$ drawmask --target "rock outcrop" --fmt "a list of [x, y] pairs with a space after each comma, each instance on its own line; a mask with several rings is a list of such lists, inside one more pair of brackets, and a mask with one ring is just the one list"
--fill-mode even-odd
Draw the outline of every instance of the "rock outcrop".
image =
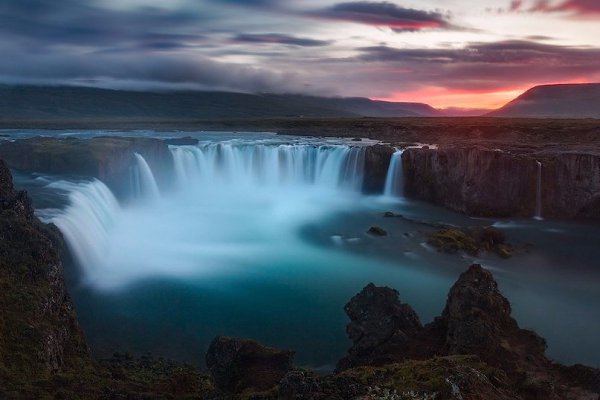
[[79, 139], [75, 138], [61, 139], [45, 137], [34, 138], [12, 141], [7, 141], [0, 143], [0, 158], [4, 158], [10, 167], [17, 170], [50, 174], [58, 174], [75, 175], [98, 178], [108, 185], [117, 193], [126, 192], [129, 185], [130, 168], [135, 164], [134, 153], [142, 154], [155, 173], [158, 182], [168, 183], [173, 163], [171, 154], [166, 143], [162, 140], [150, 138], [98, 137], [88, 139]]
[[55, 247], [60, 245], [61, 237], [55, 227], [41, 224], [33, 214], [33, 209], [26, 193], [14, 191], [11, 174], [5, 162], [0, 160], [0, 307], [2, 314], [0, 321], [0, 381], [17, 383], [29, 380], [42, 379], [64, 370], [89, 366], [90, 361], [84, 338], [77, 321], [73, 306], [65, 288], [61, 261]]
[[[405, 177], [405, 196], [429, 202], [471, 215], [491, 217], [533, 217], [536, 212], [538, 183], [541, 185], [541, 204], [543, 217], [566, 218], [583, 217], [600, 219], [600, 155], [564, 152], [544, 152], [537, 154], [517, 154], [475, 146], [451, 146], [438, 149], [411, 148], [404, 151], [403, 162]], [[542, 163], [542, 180], [538, 182], [538, 160]]]
[[216, 337], [210, 345], [206, 357], [206, 364], [210, 371], [216, 385], [221, 390], [231, 393], [241, 393], [248, 390], [257, 392], [266, 391], [276, 386], [291, 369], [293, 365], [294, 352], [264, 346], [255, 341], [244, 339], [224, 337]]
[[517, 156], [506, 153], [475, 147], [451, 147], [439, 149], [411, 148], [406, 150], [403, 155], [403, 163], [405, 175], [405, 196], [429, 202], [471, 215], [504, 217], [513, 216], [533, 216], [535, 212], [537, 167], [535, 161], [523, 156]]
[[[462, 275], [450, 290], [446, 305], [440, 317], [422, 328], [414, 311], [407, 305], [401, 303], [395, 290], [370, 284], [346, 305], [346, 311], [351, 321], [347, 329], [353, 344], [345, 358], [338, 365], [339, 371], [354, 370], [360, 366], [402, 365], [411, 360], [426, 362], [437, 357], [476, 356], [482, 370], [489, 368], [495, 369], [492, 386], [497, 394], [506, 389], [513, 397], [488, 397], [493, 398], [537, 399], [595, 399], [598, 395], [599, 371], [584, 367], [561, 367], [545, 357], [546, 342], [534, 332], [520, 328], [511, 315], [511, 308], [507, 299], [501, 294], [491, 273], [475, 263]], [[461, 397], [478, 399], [482, 397], [465, 397]], [[487, 383], [479, 382], [485, 387]]]
[[374, 145], [366, 148], [365, 153], [365, 166], [363, 186], [363, 192], [368, 193], [382, 193], [385, 185], [386, 178], [390, 163], [394, 150], [392, 147], [384, 145]]
[[402, 354], [411, 354], [412, 338], [421, 332], [423, 328], [418, 316], [408, 304], [401, 303], [396, 290], [389, 288], [379, 288], [371, 283], [347, 303], [344, 309], [351, 321], [348, 325], [346, 330], [353, 343], [348, 355], [338, 363], [337, 369], [341, 370], [360, 365], [382, 365], [400, 360], [395, 355]]

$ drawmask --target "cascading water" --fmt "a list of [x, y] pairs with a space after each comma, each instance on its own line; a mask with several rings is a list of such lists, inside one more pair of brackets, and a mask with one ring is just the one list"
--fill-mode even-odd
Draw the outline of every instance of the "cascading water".
[[324, 145], [316, 147], [307, 145], [281, 145], [277, 146], [258, 144], [206, 143], [198, 146], [171, 146], [177, 180], [181, 186], [199, 185], [282, 187], [299, 186], [312, 186], [330, 190], [348, 189], [358, 191], [362, 186], [364, 163], [364, 149], [345, 146]]
[[391, 158], [390, 163], [386, 177], [386, 180], [384, 190], [384, 195], [387, 197], [403, 197], [404, 175], [402, 157], [404, 149], [398, 149], [393, 154]]
[[156, 199], [160, 197], [160, 192], [153, 173], [144, 157], [138, 153], [134, 153], [136, 164], [133, 171], [134, 175], [133, 188], [137, 196], [141, 198]]
[[537, 165], [536, 191], [536, 203], [535, 216], [534, 218], [539, 220], [543, 219], [542, 216], [542, 164], [540, 161], [536, 161]]
[[98, 180], [79, 185], [67, 184], [59, 182], [52, 184], [56, 188], [69, 191], [69, 205], [65, 211], [50, 219], [62, 232], [73, 254], [85, 270], [92, 271], [99, 265], [105, 257], [108, 250], [110, 232], [120, 216], [121, 208], [117, 200], [107, 186]]
[[[53, 220], [63, 232], [88, 281], [99, 287], [116, 287], [148, 276], [210, 274], [245, 263], [248, 258], [268, 257], [274, 251], [273, 244], [277, 242], [277, 252], [293, 252], [302, 247], [299, 229], [307, 223], [335, 211], [356, 207], [355, 197], [360, 195], [363, 180], [364, 148], [343, 145], [281, 144], [277, 145], [237, 141], [203, 143], [196, 146], [172, 146], [176, 187], [161, 196], [152, 171], [143, 156], [135, 153], [136, 167], [140, 179], [132, 183], [139, 186], [140, 198], [121, 207], [107, 187], [100, 180], [71, 188], [70, 206]], [[147, 201], [160, 197], [162, 201]]]

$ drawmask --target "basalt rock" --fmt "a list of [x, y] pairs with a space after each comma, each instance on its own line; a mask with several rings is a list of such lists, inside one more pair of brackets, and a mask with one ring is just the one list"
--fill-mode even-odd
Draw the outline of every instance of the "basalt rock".
[[[512, 153], [475, 146], [452, 146], [436, 149], [410, 148], [405, 151], [403, 158], [405, 177], [405, 196], [426, 201], [471, 215], [495, 217], [530, 217], [535, 215], [538, 183], [541, 187], [542, 216], [546, 217], [561, 218], [583, 217], [588, 218], [600, 218], [600, 155], [596, 153], [564, 152]], [[542, 163], [541, 183], [538, 180], [538, 161]]]
[[400, 360], [412, 352], [411, 346], [415, 336], [421, 332], [423, 328], [418, 316], [409, 305], [401, 303], [396, 290], [385, 287], [377, 287], [371, 283], [347, 303], [344, 309], [351, 321], [347, 326], [346, 330], [353, 344], [347, 356], [338, 363], [337, 369], [341, 370], [360, 365], [381, 365]]
[[394, 150], [392, 147], [384, 145], [374, 145], [366, 148], [365, 153], [365, 169], [363, 185], [363, 191], [366, 193], [382, 193], [385, 185], [385, 182], [389, 166]]
[[276, 386], [287, 373], [292, 369], [294, 352], [264, 346], [255, 341], [236, 338], [216, 337], [210, 345], [206, 357], [206, 364], [209, 369], [218, 388], [226, 392], [239, 393], [249, 390], [258, 391], [266, 391]]
[[135, 162], [134, 153], [138, 153], [143, 156], [155, 172], [156, 178], [159, 182], [168, 183], [170, 170], [173, 164], [171, 154], [166, 143], [160, 139], [146, 138], [104, 137], [97, 137], [89, 139], [80, 139], [74, 138], [62, 139], [43, 137], [25, 139], [0, 143], [0, 158], [4, 158], [10, 167], [17, 170], [50, 174], [64, 174], [98, 178], [107, 184], [118, 193], [126, 190], [129, 184], [130, 171]]
[[88, 352], [82, 332], [79, 327], [73, 307], [64, 285], [62, 265], [55, 247], [61, 239], [60, 233], [53, 227], [42, 224], [34, 217], [31, 203], [25, 192], [16, 192], [12, 184], [12, 178], [6, 164], [0, 160], [0, 309], [2, 313], [0, 320], [0, 394], [5, 385], [18, 385], [24, 382], [47, 378], [52, 374], [74, 368], [90, 367]]
[[535, 160], [526, 157], [472, 146], [474, 147], [452, 147], [436, 149], [416, 148], [407, 149], [402, 156], [405, 175], [405, 194], [410, 197], [444, 206], [454, 210], [472, 215], [504, 217], [513, 216], [531, 216], [535, 215], [537, 168]]
[[[447, 302], [441, 316], [422, 328], [417, 316], [409, 306], [401, 303], [395, 290], [370, 284], [347, 304], [345, 309], [350, 319], [347, 330], [353, 344], [345, 358], [338, 365], [338, 372], [355, 376], [360, 366], [372, 368], [362, 372], [370, 376], [374, 374], [372, 366], [380, 366], [396, 377], [408, 364], [413, 369], [429, 365], [432, 369], [419, 372], [421, 382], [432, 378], [440, 372], [439, 366], [433, 367], [433, 363], [447, 357], [475, 356], [479, 366], [466, 368], [467, 361], [463, 359], [458, 367], [463, 369], [463, 378], [457, 379], [458, 372], [444, 371], [446, 383], [452, 383], [450, 392], [445, 392], [441, 386], [427, 393], [450, 399], [562, 399], [597, 399], [600, 392], [600, 371], [583, 366], [565, 367], [554, 363], [545, 357], [546, 342], [534, 332], [520, 328], [511, 315], [511, 307], [507, 299], [501, 294], [491, 273], [475, 263], [467, 269], [449, 291]], [[386, 380], [386, 373], [380, 371], [369, 385]], [[413, 389], [404, 375], [403, 385], [396, 388]], [[423, 386], [416, 388], [423, 394]]]

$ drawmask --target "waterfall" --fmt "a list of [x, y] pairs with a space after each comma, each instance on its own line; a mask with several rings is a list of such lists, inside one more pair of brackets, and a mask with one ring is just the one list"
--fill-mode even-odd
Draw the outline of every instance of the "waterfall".
[[270, 187], [309, 186], [332, 190], [343, 189], [360, 191], [362, 186], [364, 165], [364, 148], [339, 145], [271, 145], [228, 142], [226, 143], [206, 143], [195, 146], [172, 146], [171, 151], [173, 156], [176, 180], [182, 188], [191, 185], [224, 185]]
[[143, 156], [138, 153], [134, 153], [136, 161], [136, 166], [134, 172], [134, 190], [138, 195], [139, 197], [151, 199], [156, 199], [160, 197], [160, 192], [156, 181], [151, 169]]
[[64, 236], [69, 247], [79, 264], [89, 269], [95, 268], [104, 258], [108, 249], [110, 230], [117, 220], [121, 212], [121, 208], [116, 199], [108, 187], [100, 181], [96, 180], [88, 183], [78, 185], [66, 184], [61, 189], [69, 191], [69, 206], [61, 213], [53, 217], [51, 221], [58, 227]]
[[[171, 190], [160, 197], [160, 201], [136, 201], [119, 204], [108, 187], [98, 180], [85, 183], [71, 183], [61, 189], [69, 192], [69, 206], [51, 219], [62, 231], [75, 258], [82, 267], [87, 282], [99, 288], [117, 287], [140, 279], [158, 275], [181, 276], [218, 273], [234, 266], [245, 265], [249, 259], [267, 256], [275, 251], [285, 257], [303, 244], [302, 229], [308, 224], [321, 220], [332, 213], [357, 208], [356, 196], [362, 191], [365, 148], [333, 144], [285, 144], [232, 140], [221, 142], [208, 142], [193, 146], [170, 146], [174, 164], [172, 179], [175, 184]], [[132, 192], [137, 190], [142, 200], [157, 199], [159, 191], [151, 169], [140, 154], [135, 154], [136, 165], [132, 170]]]
[[536, 161], [537, 165], [537, 169], [536, 190], [536, 203], [535, 214], [534, 218], [539, 220], [543, 219], [542, 216], [542, 164], [540, 161]]
[[390, 163], [386, 177], [384, 192], [384, 195], [388, 197], [403, 197], [404, 175], [402, 157], [404, 149], [398, 149], [393, 154], [391, 158]]

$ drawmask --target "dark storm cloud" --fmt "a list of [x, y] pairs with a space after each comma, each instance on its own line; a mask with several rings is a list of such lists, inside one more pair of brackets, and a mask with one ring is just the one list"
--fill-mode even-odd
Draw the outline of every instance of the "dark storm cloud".
[[[112, 10], [101, 7], [97, 1], [87, 1], [63, 0], [51, 2], [42, 0], [3, 0], [0, 4], [0, 34], [4, 40], [19, 41], [25, 44], [44, 46], [70, 45], [100, 46], [117, 44], [124, 41], [143, 40], [147, 35], [157, 34], [168, 35], [167, 31], [202, 22], [202, 16], [183, 11], [173, 11], [150, 7], [142, 7], [131, 10]], [[166, 41], [171, 42], [183, 39], [178, 34], [174, 34]]]
[[424, 29], [439, 28], [450, 28], [451, 25], [446, 16], [440, 13], [400, 7], [392, 3], [386, 2], [375, 2], [362, 1], [358, 2], [350, 2], [340, 3], [328, 8], [313, 12], [312, 15], [319, 18], [365, 24], [375, 26], [388, 27], [396, 31], [415, 31]]
[[578, 48], [548, 45], [527, 41], [503, 41], [491, 43], [475, 43], [461, 49], [399, 49], [381, 46], [363, 48], [359, 60], [370, 63], [381, 63], [387, 65], [391, 74], [400, 71], [408, 73], [420, 82], [440, 86], [474, 90], [495, 88], [500, 84], [514, 84], [544, 81], [559, 81], [572, 78], [574, 76], [592, 76], [600, 72], [600, 48]]
[[329, 45], [330, 41], [317, 40], [292, 36], [288, 35], [273, 33], [269, 33], [267, 34], [240, 34], [233, 38], [233, 42], [244, 43], [267, 43], [289, 45], [305, 47], [317, 47]]
[[[96, 54], [92, 57], [83, 57], [78, 54], [61, 53], [57, 54], [50, 52], [33, 54], [24, 52], [12, 52], [12, 56], [0, 63], [0, 76], [7, 77], [4, 81], [33, 81], [46, 82], [70, 80], [79, 81], [83, 80], [96, 81], [117, 81], [164, 84], [173, 84], [182, 87], [214, 88], [229, 90], [254, 92], [261, 91], [291, 90], [296, 88], [294, 74], [284, 73], [241, 65], [218, 62], [203, 57], [193, 56], [172, 57], [168, 54], [154, 53], [110, 53]], [[7, 49], [0, 48], [3, 53]]]

